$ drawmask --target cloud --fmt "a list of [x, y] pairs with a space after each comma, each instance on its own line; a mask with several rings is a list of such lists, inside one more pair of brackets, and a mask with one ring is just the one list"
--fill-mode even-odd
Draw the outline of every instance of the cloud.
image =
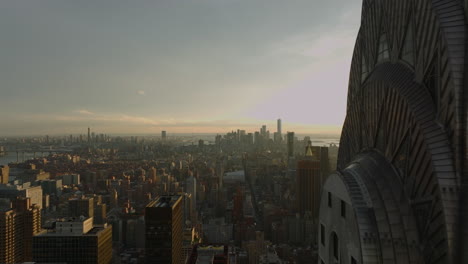
[[321, 124], [342, 125], [346, 111], [346, 103], [350, 66], [359, 23], [359, 15], [360, 10], [356, 8], [348, 11], [340, 16], [335, 26], [326, 26], [313, 31], [302, 32], [290, 35], [271, 45], [268, 50], [269, 56], [277, 58], [288, 58], [291, 71], [295, 73], [293, 80], [282, 87], [257, 100], [256, 104], [245, 109], [244, 115], [253, 118], [267, 120], [280, 116], [291, 122]]
[[94, 115], [94, 113], [90, 111], [85, 109], [80, 109], [82, 110], [77, 110], [73, 112], [76, 113], [84, 115]]
[[[354, 45], [354, 37], [349, 42], [351, 27], [358, 29], [359, 17], [351, 6], [361, 7], [359, 1], [326, 0], [318, 7], [314, 1], [303, 0], [292, 3], [279, 0], [269, 1], [199, 0], [216, 6], [187, 5], [184, 1], [170, 1], [159, 8], [160, 14], [154, 15], [154, 8], [116, 6], [114, 12], [89, 12], [88, 6], [62, 5], [52, 4], [47, 8], [23, 8], [13, 3], [14, 10], [3, 8], [6, 12], [0, 19], [7, 26], [4, 68], [15, 71], [1, 71], [3, 86], [0, 104], [10, 116], [0, 118], [0, 122], [12, 127], [9, 131], [33, 131], [52, 129], [68, 131], [81, 131], [89, 126], [120, 132], [157, 130], [161, 126], [177, 129], [185, 125], [187, 131], [224, 129], [239, 128], [254, 132], [262, 121], [250, 124], [243, 122], [245, 118], [257, 118], [261, 120], [272, 120], [278, 117], [290, 122], [323, 124], [322, 119], [316, 118], [316, 112], [333, 124], [341, 124], [344, 116], [348, 69], [336, 68], [349, 65], [352, 49], [345, 53], [340, 45]], [[21, 114], [36, 115], [41, 113], [48, 117], [27, 121], [21, 120]], [[7, 109], [16, 107], [17, 100], [26, 100], [25, 106], [13, 113]], [[233, 122], [200, 122], [207, 119], [229, 119]], [[29, 100], [42, 101], [46, 107], [38, 109]], [[217, 7], [220, 1], [230, 5]], [[342, 58], [348, 60], [343, 64], [339, 63]], [[0, 133], [6, 133], [3, 125]], [[339, 18], [344, 9], [347, 13]], [[162, 34], [147, 34], [154, 31]], [[327, 111], [335, 115], [323, 114]]]
[[274, 55], [290, 55], [288, 56], [295, 55], [310, 57], [306, 59], [322, 59], [326, 60], [331, 58], [335, 58], [345, 56], [351, 56], [355, 41], [358, 29], [355, 25], [359, 25], [357, 18], [359, 18], [360, 9], [352, 9], [342, 14], [339, 18], [335, 26], [326, 25], [316, 29], [315, 31], [303, 32], [293, 35], [288, 36], [277, 42], [272, 44], [270, 48], [270, 53]]

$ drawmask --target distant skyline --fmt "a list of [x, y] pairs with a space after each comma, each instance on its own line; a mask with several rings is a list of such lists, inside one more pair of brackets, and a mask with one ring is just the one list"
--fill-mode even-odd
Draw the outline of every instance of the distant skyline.
[[221, 133], [236, 129], [254, 131], [266, 123], [271, 132], [276, 132], [276, 118], [283, 119], [283, 132], [339, 134], [345, 115], [349, 71], [353, 48], [360, 22], [361, 0], [297, 1], [265, 0], [204, 0], [138, 1], [110, 0], [105, 1], [18, 0], [0, 2], [0, 31], [3, 37], [0, 52], [0, 136], [23, 135], [84, 133], [88, 126], [99, 132], [113, 134], [120, 133], [151, 134], [166, 130], [173, 133]]

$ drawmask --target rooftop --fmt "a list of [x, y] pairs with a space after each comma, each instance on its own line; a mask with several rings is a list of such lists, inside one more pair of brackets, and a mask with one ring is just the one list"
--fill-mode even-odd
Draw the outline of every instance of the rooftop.
[[90, 218], [89, 217], [85, 217], [83, 216], [81, 217], [68, 217], [56, 219], [55, 223], [56, 222], [83, 222]]
[[187, 262], [187, 263], [192, 264], [202, 264], [223, 263], [227, 263], [228, 246], [224, 245], [199, 245], [195, 246], [194, 250], [191, 255]]
[[172, 207], [180, 198], [181, 200], [181, 195], [163, 195], [150, 202], [147, 206], [148, 207], [162, 207], [160, 208], [168, 207]]
[[69, 233], [61, 234], [57, 232], [48, 230], [44, 230], [40, 233], [35, 236], [40, 236], [44, 237], [49, 236], [53, 237], [54, 236], [96, 236], [101, 232], [105, 230], [107, 226], [96, 226], [91, 229], [91, 230], [84, 234], [77, 234]]

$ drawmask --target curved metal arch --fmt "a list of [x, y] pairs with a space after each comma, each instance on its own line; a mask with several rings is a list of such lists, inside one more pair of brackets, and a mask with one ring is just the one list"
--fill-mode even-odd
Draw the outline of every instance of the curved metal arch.
[[[409, 239], [412, 235], [406, 236], [409, 252], [417, 252], [418, 258], [411, 256], [407, 261], [412, 264], [416, 258], [425, 263], [463, 263], [468, 261], [468, 214], [468, 139], [468, 94], [465, 75], [467, 23], [463, 3], [459, 0], [364, 0], [363, 5], [361, 25], [354, 50], [349, 81], [347, 115], [343, 128], [338, 159], [339, 175], [348, 187], [348, 193], [358, 181], [365, 185], [371, 198], [370, 207], [374, 209], [386, 203], [385, 199], [379, 197], [385, 186], [376, 184], [381, 180], [362, 170], [360, 174], [352, 170], [352, 166], [371, 166], [370, 160], [381, 162], [369, 171], [376, 171], [387, 163], [393, 171], [394, 183], [388, 178], [389, 185], [394, 185], [392, 201], [401, 191], [401, 198], [415, 224], [411, 228], [403, 224], [405, 232], [416, 226], [417, 239]], [[389, 62], [376, 63], [382, 22], [386, 25], [386, 34], [393, 53]], [[404, 62], [401, 55], [405, 45], [408, 23], [412, 23], [414, 62], [411, 66]], [[362, 59], [367, 62], [366, 75], [363, 79]], [[436, 78], [432, 80], [429, 72], [436, 69]], [[398, 218], [403, 217], [404, 211], [399, 211]], [[372, 157], [380, 154], [384, 160]], [[401, 242], [389, 241], [392, 246]]]
[[[395, 168], [402, 167], [394, 158], [399, 155], [404, 155], [408, 166], [400, 170], [400, 177], [393, 179], [402, 185], [402, 190], [407, 200], [407, 205], [412, 208], [414, 218], [415, 210], [423, 210], [430, 220], [418, 219], [418, 225], [425, 227], [419, 229], [420, 242], [422, 246], [421, 255], [425, 256], [426, 261], [433, 260], [438, 260], [442, 263], [455, 259], [457, 244], [456, 235], [458, 223], [458, 201], [453, 197], [458, 194], [457, 181], [453, 160], [453, 155], [446, 132], [433, 120], [436, 112], [432, 103], [430, 95], [423, 86], [414, 81], [414, 74], [405, 66], [400, 64], [384, 63], [377, 67], [363, 86], [357, 98], [361, 104], [355, 104], [350, 108], [343, 128], [339, 157], [339, 169], [344, 170], [367, 150], [374, 150], [380, 152]], [[401, 146], [406, 141], [413, 148], [406, 148], [407, 153], [402, 153]], [[423, 202], [428, 206], [424, 208], [417, 207]], [[379, 134], [384, 132], [386, 136], [379, 138]]]

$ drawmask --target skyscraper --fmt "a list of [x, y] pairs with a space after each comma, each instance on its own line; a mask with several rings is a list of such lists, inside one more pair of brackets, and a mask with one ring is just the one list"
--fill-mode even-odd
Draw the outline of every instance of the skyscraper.
[[441, 1], [374, 0], [363, 2], [361, 24], [352, 60], [348, 93], [347, 112], [340, 141], [337, 171], [329, 176], [323, 187], [320, 211], [319, 257], [323, 263], [468, 263], [468, 143], [467, 139], [468, 91], [466, 70], [467, 24], [466, 1], [457, 0]]
[[260, 132], [262, 136], [265, 136], [266, 135], [266, 131], [267, 131], [266, 125], [262, 125]]
[[91, 132], [89, 126], [88, 128], [87, 141], [89, 145], [91, 142]]
[[53, 230], [45, 230], [33, 237], [33, 261], [40, 263], [57, 263], [80, 264], [86, 263], [89, 264], [108, 264], [112, 263], [112, 226], [107, 224], [99, 226], [93, 226], [93, 218], [66, 218], [56, 222]]
[[108, 206], [104, 203], [99, 202], [95, 202], [94, 207], [93, 219], [93, 223], [96, 225], [102, 225], [106, 223], [107, 207]]
[[197, 180], [193, 175], [191, 172], [191, 174], [186, 180], [186, 185], [185, 192], [191, 194], [191, 203], [190, 214], [192, 219], [195, 219], [194, 216], [196, 208], [197, 198]]
[[313, 156], [311, 143], [310, 140], [305, 152], [305, 158], [299, 161], [297, 165], [297, 192], [297, 197], [299, 214], [300, 213], [302, 217], [307, 211], [311, 212], [314, 219], [318, 217], [318, 213], [319, 209], [322, 181], [321, 165], [320, 161], [317, 157]]
[[277, 122], [277, 132], [280, 136], [281, 138], [282, 134], [282, 128], [281, 119], [278, 119]]
[[31, 204], [34, 204], [38, 206], [41, 210], [43, 206], [42, 200], [43, 202], [43, 194], [41, 186], [31, 186], [24, 188], [20, 185], [0, 185], [0, 198], [6, 198], [11, 200], [12, 201], [19, 197], [28, 198], [32, 199], [31, 200]]
[[74, 217], [78, 217], [82, 216], [87, 217], [93, 217], [94, 215], [94, 198], [90, 197], [82, 197], [80, 198], [73, 198], [68, 201], [69, 205], [69, 216]]
[[166, 131], [162, 131], [161, 134], [161, 139], [164, 141], [166, 141], [167, 137]]
[[40, 232], [41, 226], [41, 217], [40, 208], [36, 205], [32, 205], [30, 198], [18, 198], [12, 202], [12, 208], [0, 208], [0, 263], [4, 263], [8, 264], [19, 263], [32, 260], [32, 239], [34, 235]]
[[183, 228], [183, 213], [182, 196], [178, 195], [166, 195], [159, 197], [148, 204], [145, 209], [145, 241], [146, 263], [165, 263], [180, 264], [182, 255], [182, 242], [183, 236], [182, 232]]
[[0, 184], [8, 184], [9, 178], [9, 167], [7, 166], [0, 166]]
[[287, 135], [287, 149], [288, 157], [293, 157], [294, 155], [294, 132], [288, 132]]

